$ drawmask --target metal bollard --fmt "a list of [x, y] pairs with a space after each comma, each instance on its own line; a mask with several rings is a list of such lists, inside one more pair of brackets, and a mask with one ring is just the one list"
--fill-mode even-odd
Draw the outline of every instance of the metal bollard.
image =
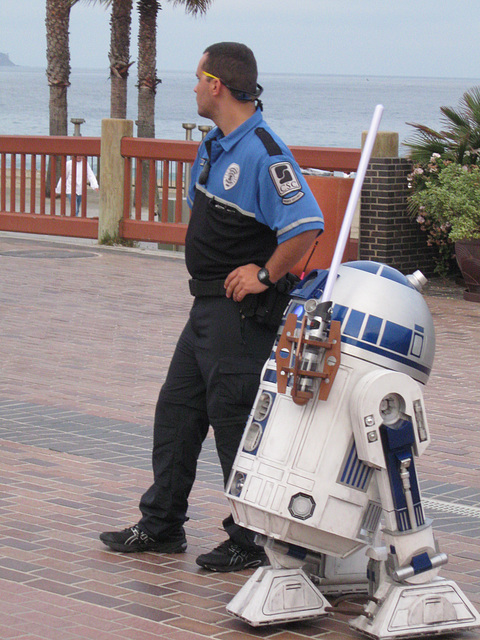
[[183, 123], [182, 125], [186, 132], [186, 140], [192, 140], [192, 130], [196, 128], [196, 124], [192, 123]]
[[85, 123], [85, 119], [81, 118], [71, 118], [71, 122], [74, 126], [74, 136], [81, 136], [80, 128], [81, 124]]
[[207, 134], [213, 127], [210, 125], [199, 125], [198, 128], [202, 133], [202, 140], [204, 139]]
[[[189, 164], [186, 164], [185, 168], [184, 191], [184, 196], [186, 199], [191, 178], [191, 168]], [[192, 123], [183, 123], [182, 125], [185, 130], [186, 141], [192, 140], [192, 131], [196, 128], [196, 124]]]

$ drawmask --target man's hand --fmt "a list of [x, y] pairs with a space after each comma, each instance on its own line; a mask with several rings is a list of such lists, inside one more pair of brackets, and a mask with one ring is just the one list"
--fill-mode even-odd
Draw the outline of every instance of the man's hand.
[[235, 301], [240, 303], [247, 294], [254, 293], [259, 293], [267, 289], [268, 287], [260, 282], [257, 277], [260, 266], [253, 264], [249, 264], [240, 267], [231, 272], [227, 277], [225, 281], [226, 296], [233, 299]]

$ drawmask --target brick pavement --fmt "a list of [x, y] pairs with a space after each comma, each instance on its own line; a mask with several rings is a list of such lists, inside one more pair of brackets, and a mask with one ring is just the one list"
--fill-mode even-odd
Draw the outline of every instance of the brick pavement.
[[[164, 556], [153, 554], [116, 555], [105, 549], [96, 536], [102, 530], [130, 525], [138, 519], [138, 497], [151, 480], [150, 462], [151, 424], [156, 397], [190, 304], [183, 260], [150, 253], [0, 234], [0, 590], [0, 638], [81, 640], [91, 638], [96, 640], [168, 638], [173, 640], [263, 638], [329, 638], [333, 640], [359, 638], [340, 617], [255, 630], [226, 615], [225, 605], [251, 573], [217, 574], [203, 572], [195, 565], [195, 556], [224, 539], [218, 524], [228, 511], [222, 492], [221, 474], [211, 437], [206, 440], [191, 501], [187, 531], [189, 546], [186, 554]], [[451, 559], [441, 574], [456, 580], [475, 604], [480, 607], [480, 437], [478, 428], [480, 376], [478, 365], [480, 305], [463, 301], [459, 291], [439, 287], [427, 296], [437, 331], [437, 354], [433, 373], [424, 393], [434, 442], [418, 464], [428, 514], [435, 519], [437, 538]], [[480, 638], [479, 632], [461, 634], [464, 638]]]

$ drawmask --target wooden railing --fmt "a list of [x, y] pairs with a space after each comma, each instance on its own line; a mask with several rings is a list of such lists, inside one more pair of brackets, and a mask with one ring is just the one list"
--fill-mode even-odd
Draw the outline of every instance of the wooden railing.
[[[68, 205], [64, 179], [59, 199], [55, 200], [55, 190], [59, 175], [64, 177], [67, 157], [86, 156], [97, 171], [100, 162], [101, 138], [76, 137], [0, 136], [0, 230], [17, 231], [55, 235], [98, 238], [99, 197], [87, 190], [85, 170], [80, 217], [75, 217], [75, 199]], [[125, 165], [124, 181], [117, 186], [124, 191], [123, 214], [119, 235], [125, 239], [179, 245], [184, 245], [189, 213], [185, 198], [190, 169], [196, 155], [199, 143], [192, 141], [169, 141], [124, 137], [121, 142], [121, 152]], [[352, 180], [336, 177], [326, 178], [306, 177], [328, 221], [327, 230], [323, 236], [322, 255], [326, 255], [325, 244], [331, 229], [333, 243], [341, 223]], [[326, 171], [351, 173], [356, 170], [360, 157], [360, 149], [292, 147], [292, 152], [302, 168], [322, 169]], [[55, 159], [59, 159], [59, 170]]]
[[[98, 233], [98, 206], [95, 216], [87, 218], [88, 194], [86, 183], [86, 171], [83, 171], [83, 189], [82, 206], [79, 217], [75, 218], [75, 197], [68, 203], [66, 191], [66, 164], [68, 156], [74, 157], [81, 156], [83, 163], [90, 162], [98, 171], [98, 161], [100, 157], [100, 138], [49, 136], [0, 136], [0, 226], [1, 230], [96, 238]], [[61, 191], [57, 200], [55, 192], [59, 177], [62, 177]], [[76, 184], [76, 161], [72, 168], [72, 184]]]
[[[124, 207], [121, 235], [126, 239], [150, 241], [162, 243], [184, 244], [189, 215], [186, 205], [186, 175], [195, 158], [199, 143], [191, 141], [173, 141], [131, 138], [122, 138], [121, 153], [125, 160]], [[137, 185], [146, 185], [148, 189], [135, 187]], [[148, 176], [148, 182], [143, 178], [146, 171]]]
[[[195, 159], [199, 143], [191, 141], [150, 140], [124, 137], [121, 144], [121, 154], [125, 159], [124, 210], [121, 236], [127, 239], [180, 244], [184, 244], [189, 215], [185, 200], [188, 181], [187, 177], [189, 168]], [[360, 150], [353, 149], [315, 148], [295, 146], [290, 148], [301, 168], [321, 169], [326, 171], [350, 173], [356, 171], [360, 157]], [[143, 190], [134, 186], [144, 184]], [[146, 171], [148, 175], [148, 180], [143, 179]], [[308, 178], [309, 183], [316, 179]]]

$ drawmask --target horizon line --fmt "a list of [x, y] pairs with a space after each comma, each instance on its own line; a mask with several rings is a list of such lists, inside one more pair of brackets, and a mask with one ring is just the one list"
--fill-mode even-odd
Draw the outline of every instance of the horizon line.
[[[376, 73], [372, 74], [362, 73], [322, 73], [308, 72], [302, 73], [294, 72], [267, 71], [259, 73], [259, 77], [263, 75], [271, 75], [286, 76], [293, 75], [306, 77], [310, 76], [327, 77], [364, 78], [367, 80], [371, 78], [402, 78], [442, 80], [475, 80], [480, 81], [480, 77], [466, 76], [458, 76], [414, 75], [392, 74], [380, 74]], [[30, 70], [39, 71], [46, 71], [46, 67], [42, 66], [19, 65], [14, 64], [12, 65], [0, 65], [0, 72], [7, 70], [13, 71], [18, 70], [26, 71]], [[103, 71], [108, 72], [108, 67], [89, 67], [71, 66], [71, 73], [82, 71], [98, 72]], [[189, 74], [194, 72], [182, 69], [162, 69], [161, 73], [174, 73]]]

